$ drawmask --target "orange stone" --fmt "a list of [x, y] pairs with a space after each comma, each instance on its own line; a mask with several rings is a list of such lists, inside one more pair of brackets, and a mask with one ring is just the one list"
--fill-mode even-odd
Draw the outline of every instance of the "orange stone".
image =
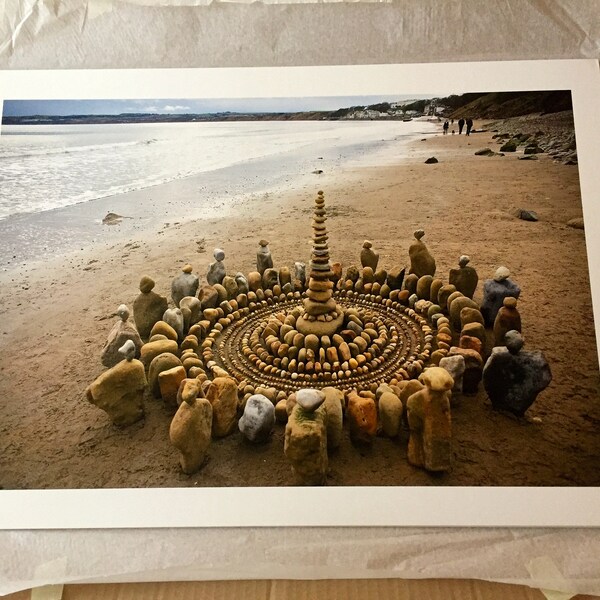
[[180, 384], [186, 379], [186, 369], [182, 366], [177, 366], [170, 369], [163, 371], [158, 374], [158, 380], [161, 396], [166, 405], [171, 406], [176, 408], [178, 406], [177, 401], [177, 397]]
[[377, 410], [374, 398], [366, 398], [358, 395], [354, 390], [348, 396], [348, 401], [346, 413], [346, 417], [349, 424], [350, 434], [352, 441], [362, 443], [371, 443], [377, 432]]

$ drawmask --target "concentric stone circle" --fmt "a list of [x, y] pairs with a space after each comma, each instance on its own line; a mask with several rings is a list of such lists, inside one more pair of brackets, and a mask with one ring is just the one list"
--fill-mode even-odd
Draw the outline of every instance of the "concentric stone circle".
[[206, 366], [215, 373], [226, 373], [236, 379], [240, 385], [255, 387], [274, 387], [289, 393], [305, 387], [319, 388], [333, 386], [343, 389], [374, 390], [382, 383], [394, 384], [403, 379], [416, 378], [426, 365], [431, 354], [434, 337], [433, 328], [422, 315], [396, 301], [376, 295], [342, 290], [334, 294], [335, 301], [344, 309], [344, 324], [341, 331], [330, 337], [304, 336], [294, 328], [295, 322], [303, 313], [302, 303], [307, 295], [297, 292], [268, 297], [261, 301], [249, 302], [248, 306], [234, 312], [214, 325], [204, 345], [203, 356]]

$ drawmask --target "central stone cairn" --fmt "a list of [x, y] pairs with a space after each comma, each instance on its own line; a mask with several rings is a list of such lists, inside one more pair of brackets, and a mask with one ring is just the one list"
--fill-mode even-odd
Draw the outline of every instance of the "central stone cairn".
[[[305, 387], [322, 388], [333, 385], [345, 390], [353, 389], [374, 391], [381, 383], [392, 383], [418, 376], [428, 362], [432, 352], [433, 330], [425, 316], [391, 298], [389, 291], [380, 293], [381, 285], [373, 282], [356, 289], [334, 285], [335, 274], [330, 264], [324, 194], [319, 192], [316, 199], [313, 221], [313, 244], [307, 290], [283, 291], [279, 284], [250, 292], [243, 298], [244, 307], [232, 299], [223, 306], [228, 316], [214, 325], [202, 347], [202, 360], [214, 374], [225, 372], [237, 380], [247, 398], [260, 387], [273, 387], [287, 394]], [[233, 303], [237, 310], [231, 311], [229, 305]]]
[[304, 314], [298, 317], [296, 327], [299, 332], [305, 335], [315, 335], [321, 338], [325, 336], [331, 336], [341, 328], [344, 318], [344, 312], [342, 307], [338, 305], [333, 297], [333, 283], [331, 279], [334, 275], [329, 262], [328, 235], [325, 223], [327, 219], [323, 192], [319, 191], [317, 196], [312, 224], [313, 232], [313, 248], [310, 263], [310, 269], [308, 289], [306, 293], [307, 297], [304, 301]]

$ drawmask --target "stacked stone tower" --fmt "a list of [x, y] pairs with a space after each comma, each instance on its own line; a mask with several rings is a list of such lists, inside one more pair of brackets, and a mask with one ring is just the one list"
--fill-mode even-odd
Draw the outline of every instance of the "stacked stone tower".
[[309, 280], [307, 297], [304, 301], [304, 314], [297, 320], [297, 330], [304, 334], [314, 334], [318, 336], [331, 335], [336, 332], [343, 322], [343, 309], [335, 301], [333, 297], [333, 284], [331, 280], [333, 276], [329, 260], [328, 238], [326, 226], [326, 213], [324, 196], [323, 192], [319, 190], [315, 203], [314, 215], [312, 220], [313, 236], [313, 249], [311, 255]]

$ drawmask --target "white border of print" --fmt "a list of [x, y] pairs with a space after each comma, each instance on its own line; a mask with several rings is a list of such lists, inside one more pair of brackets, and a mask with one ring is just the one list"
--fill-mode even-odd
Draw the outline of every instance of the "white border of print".
[[[546, 487], [432, 487], [219, 488], [186, 489], [0, 490], [0, 529], [15, 529], [264, 526], [550, 526], [563, 527], [600, 526], [600, 488]], [[600, 329], [600, 207], [596, 174], [600, 133], [600, 111], [596, 110], [600, 91], [598, 62], [588, 60], [437, 64], [215, 69], [39, 71], [0, 71], [0, 98], [23, 99], [102, 99], [304, 97], [322, 96], [436, 94], [451, 86], [454, 93], [492, 90], [497, 91], [572, 90], [589, 266], [597, 337]]]

